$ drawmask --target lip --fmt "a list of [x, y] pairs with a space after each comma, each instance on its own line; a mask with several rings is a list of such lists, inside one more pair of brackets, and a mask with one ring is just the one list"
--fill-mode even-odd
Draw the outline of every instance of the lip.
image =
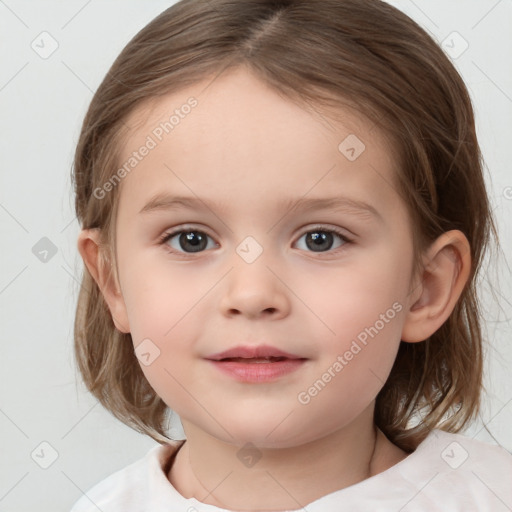
[[[215, 367], [222, 372], [240, 382], [264, 383], [274, 381], [299, 369], [305, 362], [308, 358], [303, 358], [293, 354], [285, 352], [269, 345], [260, 345], [258, 346], [238, 346], [228, 350], [210, 356], [206, 359]], [[280, 358], [274, 361], [260, 362], [254, 360], [263, 358]], [[247, 361], [240, 361], [240, 359], [247, 359]]]
[[271, 382], [276, 380], [299, 369], [305, 363], [306, 359], [286, 359], [278, 362], [258, 363], [248, 363], [228, 361], [222, 361], [210, 360], [211, 363], [218, 369], [236, 380], [241, 382], [262, 383]]
[[256, 346], [238, 346], [216, 354], [211, 355], [206, 359], [220, 361], [221, 359], [232, 358], [248, 358], [246, 359], [254, 358], [277, 357], [283, 357], [289, 359], [306, 359], [297, 355], [285, 352], [269, 345], [260, 345]]

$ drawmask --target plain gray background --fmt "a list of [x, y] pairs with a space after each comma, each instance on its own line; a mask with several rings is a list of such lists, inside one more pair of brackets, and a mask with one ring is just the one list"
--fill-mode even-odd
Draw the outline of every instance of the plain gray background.
[[[0, 365], [0, 512], [66, 511], [89, 488], [108, 475], [142, 457], [156, 442], [129, 429], [104, 410], [82, 385], [74, 363], [72, 329], [82, 263], [75, 246], [79, 227], [73, 212], [70, 167], [82, 120], [93, 94], [110, 65], [129, 39], [155, 16], [174, 2], [168, 0], [136, 1], [93, 0], [41, 1], [0, 0], [0, 221], [2, 237], [0, 299], [2, 334]], [[474, 102], [480, 141], [488, 169], [486, 176], [505, 255], [512, 255], [512, 143], [512, 3], [508, 0], [403, 0], [391, 1], [429, 31], [445, 47], [466, 82]], [[465, 434], [512, 450], [512, 406], [511, 289], [510, 259], [501, 258], [489, 271], [483, 286], [486, 299], [484, 315], [490, 345], [486, 350], [486, 369], [483, 420], [475, 423]], [[181, 436], [179, 423], [169, 435]], [[41, 250], [49, 251], [42, 262]], [[492, 436], [483, 427], [484, 422]]]

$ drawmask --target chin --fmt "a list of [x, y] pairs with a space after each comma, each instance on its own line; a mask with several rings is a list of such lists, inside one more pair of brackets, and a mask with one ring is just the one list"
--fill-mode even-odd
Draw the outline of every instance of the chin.
[[236, 421], [231, 420], [226, 427], [231, 436], [227, 434], [224, 430], [216, 425], [214, 427], [214, 431], [209, 430], [210, 434], [225, 443], [241, 447], [250, 444], [262, 449], [282, 449], [291, 448], [311, 441], [315, 439], [315, 432], [305, 427], [304, 423], [291, 425], [286, 425], [287, 419], [280, 424], [276, 422], [274, 417], [273, 421], [247, 421], [247, 418]]

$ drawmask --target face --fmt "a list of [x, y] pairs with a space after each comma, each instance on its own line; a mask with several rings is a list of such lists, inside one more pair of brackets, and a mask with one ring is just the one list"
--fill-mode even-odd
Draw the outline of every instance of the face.
[[[217, 78], [207, 89], [206, 82], [157, 100], [153, 109], [135, 112], [127, 123], [134, 127], [123, 148], [122, 161], [130, 169], [119, 185], [120, 199], [117, 221], [116, 253], [123, 314], [144, 374], [158, 395], [180, 416], [186, 431], [190, 424], [227, 443], [250, 442], [262, 447], [287, 447], [317, 439], [352, 423], [370, 406], [387, 379], [397, 352], [411, 291], [413, 254], [411, 222], [396, 187], [395, 165], [385, 138], [366, 120], [340, 108], [335, 122], [282, 98], [246, 71], [238, 70]], [[254, 347], [267, 345], [300, 359], [277, 362], [212, 362], [211, 356], [238, 346]], [[168, 117], [175, 111], [172, 127]]]

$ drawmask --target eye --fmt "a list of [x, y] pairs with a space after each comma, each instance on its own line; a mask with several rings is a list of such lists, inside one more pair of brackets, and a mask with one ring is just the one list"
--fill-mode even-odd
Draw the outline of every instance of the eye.
[[[160, 246], [166, 244], [171, 252], [189, 254], [201, 252], [219, 246], [209, 235], [203, 231], [192, 228], [184, 228], [167, 233], [164, 233], [159, 241]], [[345, 234], [335, 228], [315, 227], [302, 235], [296, 243], [299, 249], [315, 252], [327, 252], [345, 245], [352, 241]], [[304, 238], [304, 243], [300, 243]]]
[[[315, 252], [326, 252], [332, 249], [335, 249], [346, 244], [351, 242], [351, 240], [338, 230], [330, 228], [317, 227], [307, 232], [299, 238], [298, 243], [305, 237], [305, 244], [299, 249], [309, 250]], [[336, 246], [336, 238], [341, 240]]]
[[212, 240], [214, 248], [217, 244], [213, 241], [210, 236], [203, 232], [196, 229], [182, 229], [169, 233], [165, 233], [158, 243], [163, 244], [169, 243], [170, 248], [177, 252], [192, 253], [200, 252], [208, 248], [212, 248], [212, 244], [208, 245], [208, 239]]

